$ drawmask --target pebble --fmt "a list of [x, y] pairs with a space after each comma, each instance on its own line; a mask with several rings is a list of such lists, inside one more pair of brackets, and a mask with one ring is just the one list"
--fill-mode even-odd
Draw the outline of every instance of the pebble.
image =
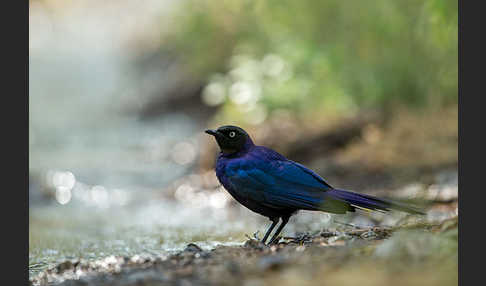
[[202, 248], [201, 248], [197, 245], [193, 243], [189, 243], [184, 250], [184, 252], [201, 252], [203, 251]]

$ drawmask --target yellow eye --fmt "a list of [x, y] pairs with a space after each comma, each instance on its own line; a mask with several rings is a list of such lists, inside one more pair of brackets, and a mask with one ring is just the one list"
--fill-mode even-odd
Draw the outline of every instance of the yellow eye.
[[230, 138], [234, 138], [236, 134], [234, 131], [230, 131], [232, 132], [228, 132], [230, 133], [228, 134]]

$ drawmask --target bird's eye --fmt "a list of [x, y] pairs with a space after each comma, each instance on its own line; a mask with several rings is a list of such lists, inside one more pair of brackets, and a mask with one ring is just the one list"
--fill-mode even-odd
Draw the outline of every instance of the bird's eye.
[[236, 134], [234, 131], [230, 131], [232, 132], [228, 132], [230, 133], [228, 134], [230, 138], [234, 138]]

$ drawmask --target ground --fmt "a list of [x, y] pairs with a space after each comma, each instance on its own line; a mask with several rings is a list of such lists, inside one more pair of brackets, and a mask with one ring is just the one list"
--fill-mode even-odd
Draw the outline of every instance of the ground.
[[[272, 147], [322, 174], [332, 185], [375, 195], [407, 200], [426, 210], [426, 216], [389, 214], [376, 216], [358, 212], [347, 217], [338, 217], [332, 227], [309, 232], [299, 230], [307, 228], [312, 220], [304, 221], [298, 217], [283, 231], [284, 236], [277, 245], [266, 246], [257, 241], [262, 235], [247, 233], [247, 239], [208, 248], [188, 241], [187, 247], [175, 253], [152, 256], [148, 255], [110, 256], [96, 260], [72, 259], [57, 263], [31, 276], [31, 285], [257, 285], [458, 285], [458, 259], [457, 108], [420, 113], [399, 112], [389, 121], [354, 119], [340, 124], [307, 128], [305, 124], [293, 125], [280, 118], [277, 123], [288, 128], [283, 131], [293, 133], [300, 129], [298, 136], [275, 141], [281, 131], [270, 122], [262, 129], [251, 130], [256, 142]], [[180, 179], [164, 191], [163, 200], [178, 200], [175, 192], [182, 183], [188, 185], [193, 193], [210, 194], [221, 191], [212, 173], [214, 142], [209, 141], [204, 154], [213, 154], [207, 158], [202, 157], [199, 166], [188, 176]], [[227, 208], [239, 208], [233, 201]], [[194, 179], [207, 183], [193, 184]], [[202, 180], [207, 175], [213, 179]]]
[[[448, 285], [457, 285], [457, 222], [457, 216], [446, 220], [439, 224], [427, 224], [416, 222], [393, 228], [381, 227], [358, 229], [350, 227], [340, 231], [322, 231], [313, 235], [305, 234], [298, 237], [284, 237], [279, 244], [268, 246], [250, 237], [242, 246], [219, 246], [211, 250], [203, 250], [195, 244], [188, 244], [185, 250], [163, 258], [153, 259], [136, 256], [132, 257], [109, 257], [96, 263], [89, 263], [82, 261], [68, 261], [44, 273], [32, 284], [45, 285], [50, 281], [62, 282], [58, 285], [250, 285], [349, 285], [358, 283], [362, 285]], [[78, 276], [80, 280], [69, 280]]]

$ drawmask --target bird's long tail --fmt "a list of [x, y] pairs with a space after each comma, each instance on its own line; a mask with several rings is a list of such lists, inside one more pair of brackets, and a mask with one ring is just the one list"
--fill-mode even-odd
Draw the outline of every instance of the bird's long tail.
[[414, 208], [403, 203], [393, 201], [379, 198], [368, 195], [362, 194], [357, 193], [349, 191], [337, 189], [333, 189], [325, 192], [332, 197], [339, 200], [349, 203], [352, 207], [370, 210], [387, 211], [392, 209], [402, 211], [413, 214], [426, 214], [422, 211]]

